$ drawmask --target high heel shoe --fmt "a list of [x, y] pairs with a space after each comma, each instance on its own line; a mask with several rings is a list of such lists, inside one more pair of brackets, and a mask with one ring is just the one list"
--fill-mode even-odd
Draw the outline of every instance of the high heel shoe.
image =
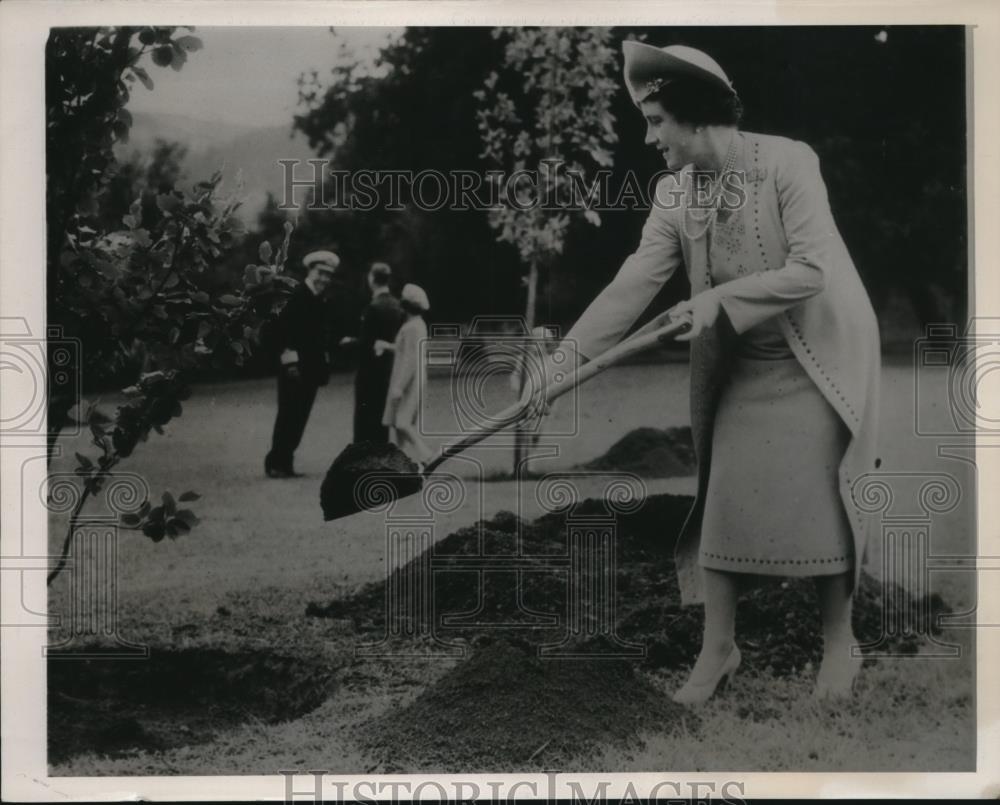
[[728, 682], [741, 664], [741, 653], [737, 647], [733, 646], [732, 650], [720, 667], [714, 678], [705, 683], [697, 684], [687, 681], [672, 697], [674, 702], [687, 705], [701, 704], [710, 699], [722, 682]]
[[855, 683], [863, 663], [863, 657], [851, 657], [847, 665], [847, 673], [831, 678], [831, 674], [824, 674], [822, 666], [818, 675], [816, 685], [813, 692], [813, 699], [843, 699], [850, 698], [853, 693]]

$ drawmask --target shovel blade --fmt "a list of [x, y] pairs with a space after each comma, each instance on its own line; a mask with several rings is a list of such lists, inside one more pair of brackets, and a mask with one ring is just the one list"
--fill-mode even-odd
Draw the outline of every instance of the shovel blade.
[[419, 492], [423, 485], [423, 478], [416, 464], [395, 445], [370, 442], [360, 442], [349, 444], [332, 463], [321, 486], [320, 501], [325, 521], [337, 519], [363, 511], [387, 507], [397, 500]]

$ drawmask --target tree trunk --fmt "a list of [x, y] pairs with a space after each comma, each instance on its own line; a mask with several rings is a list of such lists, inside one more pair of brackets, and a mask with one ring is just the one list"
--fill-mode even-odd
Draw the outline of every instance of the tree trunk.
[[[519, 397], [524, 393], [528, 374], [528, 367], [527, 352], [535, 323], [535, 311], [537, 300], [538, 266], [538, 258], [532, 258], [527, 279], [527, 299], [524, 319], [527, 338], [520, 362], [518, 390]], [[513, 461], [513, 471], [515, 478], [520, 470], [522, 459], [528, 455], [530, 434], [519, 427], [515, 432], [514, 454]]]

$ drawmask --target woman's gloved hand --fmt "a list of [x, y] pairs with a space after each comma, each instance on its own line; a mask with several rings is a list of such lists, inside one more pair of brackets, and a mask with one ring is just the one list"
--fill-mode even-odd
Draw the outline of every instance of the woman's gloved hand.
[[583, 359], [570, 344], [564, 341], [550, 354], [543, 359], [540, 366], [536, 366], [533, 372], [529, 366], [527, 381], [520, 402], [531, 409], [531, 422], [549, 414], [551, 409], [549, 393], [552, 388], [561, 383], [578, 369]]
[[691, 327], [687, 332], [675, 336], [676, 341], [689, 341], [697, 337], [705, 330], [715, 325], [721, 306], [717, 290], [713, 288], [702, 292], [687, 300], [683, 301], [672, 307], [669, 311], [673, 318], [683, 321], [687, 321]]

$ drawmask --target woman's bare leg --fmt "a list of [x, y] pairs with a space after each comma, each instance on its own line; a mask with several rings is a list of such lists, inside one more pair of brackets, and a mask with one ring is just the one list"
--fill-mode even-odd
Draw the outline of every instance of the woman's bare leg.
[[705, 593], [705, 621], [701, 651], [689, 678], [689, 682], [696, 685], [708, 682], [715, 676], [733, 649], [735, 636], [735, 618], [740, 585], [740, 575], [723, 571], [704, 569]]
[[816, 582], [823, 628], [824, 646], [823, 660], [817, 679], [817, 694], [846, 695], [850, 693], [852, 682], [861, 664], [861, 659], [852, 656], [852, 648], [857, 644], [852, 625], [852, 577], [850, 572], [833, 576], [817, 576]]
[[420, 462], [425, 463], [429, 461], [433, 454], [432, 450], [422, 438], [414, 427], [408, 426], [397, 426], [397, 432], [400, 448], [409, 453], [407, 446], [411, 448], [413, 457]]

